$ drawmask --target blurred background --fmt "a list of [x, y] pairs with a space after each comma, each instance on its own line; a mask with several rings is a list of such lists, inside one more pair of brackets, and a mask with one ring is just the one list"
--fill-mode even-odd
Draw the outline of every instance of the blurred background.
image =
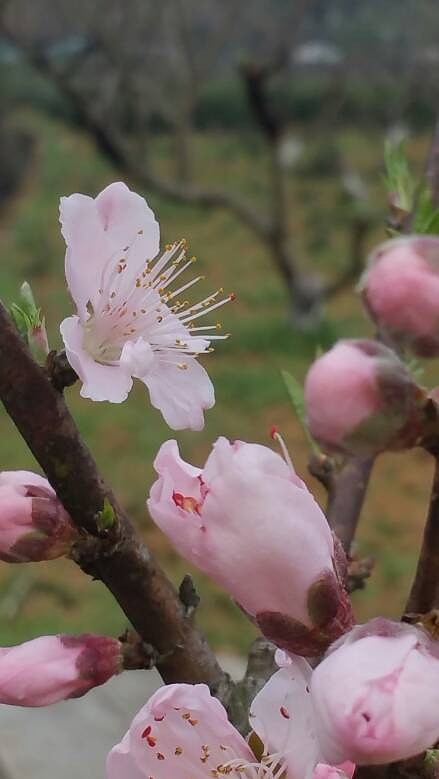
[[[60, 348], [59, 323], [71, 310], [63, 272], [64, 247], [58, 224], [58, 197], [77, 191], [94, 195], [111, 181], [122, 179], [146, 197], [159, 218], [164, 243], [185, 236], [198, 259], [206, 295], [220, 286], [237, 294], [238, 301], [221, 311], [224, 330], [233, 333], [205, 362], [216, 387], [217, 405], [207, 414], [204, 432], [177, 434], [185, 459], [202, 465], [217, 435], [269, 444], [268, 428], [275, 423], [284, 435], [298, 470], [307, 475], [307, 444], [291, 409], [279, 371], [284, 367], [301, 380], [318, 349], [326, 349], [340, 336], [352, 337], [372, 333], [354, 288], [369, 248], [386, 237], [386, 196], [383, 181], [384, 141], [406, 139], [409, 159], [422, 173], [434, 126], [439, 93], [439, 7], [433, 0], [187, 0], [0, 0], [0, 293], [6, 304], [17, 300], [20, 283], [28, 279], [47, 318], [51, 348]], [[358, 616], [399, 614], [411, 581], [428, 500], [432, 466], [423, 451], [380, 457], [375, 470], [358, 538], [359, 553], [376, 556], [376, 568], [366, 590], [354, 595]], [[172, 436], [139, 383], [124, 405], [96, 404], [79, 398], [78, 387], [67, 390], [67, 398], [83, 434], [100, 467], [175, 583], [191, 568], [175, 554], [147, 517], [144, 502], [153, 479], [152, 461], [160, 443]], [[14, 643], [44, 632], [121, 632], [126, 620], [101, 584], [92, 582], [69, 561], [17, 567], [0, 564], [0, 644]], [[216, 648], [243, 653], [254, 631], [228, 596], [194, 571], [202, 600], [198, 620]], [[34, 460], [4, 412], [0, 417], [0, 469], [35, 468]], [[439, 384], [437, 365], [426, 365], [425, 383]], [[309, 476], [306, 481], [324, 503], [321, 487]]]

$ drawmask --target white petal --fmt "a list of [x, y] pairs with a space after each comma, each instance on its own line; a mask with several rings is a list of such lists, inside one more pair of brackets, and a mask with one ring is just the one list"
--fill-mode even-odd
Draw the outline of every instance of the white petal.
[[59, 326], [66, 350], [67, 357], [69, 362], [83, 383], [80, 396], [97, 401], [107, 401], [119, 403], [126, 399], [132, 386], [132, 379], [130, 375], [123, 367], [115, 366], [106, 366], [96, 362], [83, 347], [83, 329], [78, 316], [72, 316], [64, 320]]
[[154, 354], [151, 345], [140, 336], [136, 341], [127, 341], [123, 347], [120, 359], [120, 363], [127, 371], [133, 377], [142, 379], [150, 370], [154, 362]]
[[67, 247], [65, 259], [65, 272], [69, 290], [81, 316], [85, 315], [87, 302], [95, 296], [99, 288], [102, 270], [111, 255], [111, 250], [105, 235], [95, 202], [92, 198], [81, 194], [74, 194], [68, 197], [62, 197], [60, 201], [60, 219], [62, 231]]
[[169, 363], [158, 359], [152, 370], [142, 379], [148, 388], [152, 405], [160, 411], [168, 425], [175, 430], [187, 429], [200, 430], [204, 427], [204, 420], [203, 411], [213, 406], [215, 401], [213, 385], [207, 373], [194, 357], [182, 355], [186, 369], [179, 368], [177, 363]]
[[308, 779], [312, 776], [315, 766], [320, 758], [314, 727], [314, 718], [309, 685], [312, 669], [304, 658], [292, 657], [291, 664], [275, 673], [254, 699], [250, 711], [250, 724], [264, 744], [265, 748], [270, 754], [281, 753], [279, 760], [285, 759], [288, 772], [295, 779]]
[[132, 191], [122, 182], [115, 182], [106, 187], [96, 198], [96, 206], [104, 229], [113, 245], [122, 248], [126, 245], [132, 244], [141, 229], [143, 233], [142, 248], [145, 253], [144, 260], [154, 258], [159, 250], [160, 229], [153, 212], [147, 204], [144, 198]]

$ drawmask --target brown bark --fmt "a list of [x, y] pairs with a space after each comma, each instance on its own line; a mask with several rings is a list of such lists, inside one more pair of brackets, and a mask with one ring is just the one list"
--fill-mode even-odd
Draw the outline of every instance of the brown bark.
[[309, 469], [312, 474], [321, 481], [328, 493], [328, 501], [326, 515], [330, 525], [342, 543], [345, 553], [349, 554], [352, 542], [354, 538], [367, 490], [375, 457], [348, 456], [338, 471], [331, 459], [313, 456], [309, 463]]
[[439, 452], [435, 452], [435, 472], [428, 514], [423, 537], [421, 551], [413, 584], [406, 607], [406, 614], [425, 614], [433, 609], [439, 607]]

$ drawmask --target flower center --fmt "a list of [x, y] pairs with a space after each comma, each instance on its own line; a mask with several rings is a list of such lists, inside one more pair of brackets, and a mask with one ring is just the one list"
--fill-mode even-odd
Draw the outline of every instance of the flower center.
[[98, 292], [88, 304], [89, 317], [83, 325], [84, 331], [83, 347], [98, 362], [111, 365], [119, 363], [125, 343], [145, 340], [162, 361], [170, 362], [182, 368], [188, 367], [183, 360], [185, 355], [195, 356], [212, 351], [211, 340], [226, 339], [228, 335], [211, 335], [209, 331], [216, 331], [222, 325], [195, 326], [194, 321], [235, 298], [233, 293], [221, 300], [217, 300], [223, 289], [218, 290], [194, 305], [179, 297], [204, 277], [199, 276], [173, 290], [169, 287], [195, 260], [186, 258], [186, 241], [166, 246], [164, 252], [153, 261], [142, 258], [137, 238], [132, 244], [109, 259], [103, 271]]

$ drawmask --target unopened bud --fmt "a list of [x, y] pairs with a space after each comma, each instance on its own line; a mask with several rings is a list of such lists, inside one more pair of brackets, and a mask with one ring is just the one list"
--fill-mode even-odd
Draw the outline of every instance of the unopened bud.
[[16, 646], [0, 648], [0, 703], [29, 707], [45, 706], [65, 699], [79, 697], [83, 695], [91, 689], [102, 684], [122, 670], [122, 648], [119, 640], [97, 635], [86, 634], [78, 636], [59, 635], [43, 636]]
[[389, 241], [378, 247], [370, 256], [368, 266], [361, 283], [361, 288], [364, 302], [368, 311], [381, 330], [399, 344], [410, 349], [414, 354], [424, 357], [435, 357], [439, 355], [439, 237], [415, 235]]
[[70, 518], [47, 480], [39, 475], [26, 471], [2, 471], [0, 475], [0, 559], [6, 562], [35, 562], [57, 558], [68, 553], [77, 536], [77, 532]]
[[439, 737], [439, 644], [418, 628], [378, 618], [364, 625], [357, 626], [332, 647], [312, 675], [311, 692], [317, 737], [325, 760], [332, 765], [348, 759], [359, 765], [385, 764], [414, 756], [435, 745]]
[[420, 429], [422, 403], [425, 399], [422, 391], [415, 383], [410, 372], [392, 350], [374, 340], [341, 340], [329, 351], [313, 363], [306, 378], [305, 391], [308, 424], [311, 435], [326, 449], [361, 454], [377, 453], [387, 449], [401, 449], [414, 445]]

